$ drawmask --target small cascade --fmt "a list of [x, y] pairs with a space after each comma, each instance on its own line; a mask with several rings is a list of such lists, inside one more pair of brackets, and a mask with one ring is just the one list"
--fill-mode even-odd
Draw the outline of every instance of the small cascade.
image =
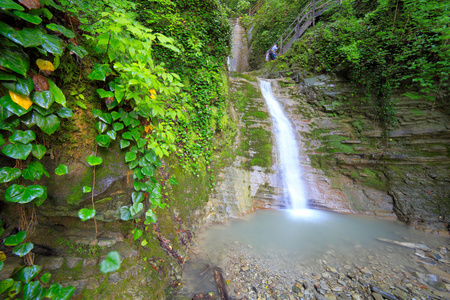
[[275, 137], [277, 148], [279, 153], [281, 169], [283, 181], [284, 197], [288, 208], [295, 211], [300, 211], [307, 208], [307, 201], [305, 195], [303, 183], [301, 176], [302, 173], [299, 161], [299, 150], [295, 136], [293, 126], [284, 113], [281, 106], [272, 93], [271, 82], [261, 80], [260, 85], [261, 91], [265, 100], [270, 114], [274, 123]]
[[248, 54], [247, 43], [247, 39], [245, 36], [245, 30], [240, 24], [240, 20], [241, 19], [237, 18], [229, 21], [232, 26], [233, 24], [231, 57], [228, 57], [227, 66], [228, 64], [228, 70], [232, 72], [243, 72], [248, 66], [247, 58]]

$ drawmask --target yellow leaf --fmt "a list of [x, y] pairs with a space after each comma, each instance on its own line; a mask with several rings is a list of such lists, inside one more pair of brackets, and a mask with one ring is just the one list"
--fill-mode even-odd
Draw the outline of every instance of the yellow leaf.
[[144, 129], [146, 133], [151, 133], [153, 130], [153, 128], [151, 124], [144, 126]]
[[49, 71], [53, 72], [55, 69], [53, 65], [50, 61], [42, 60], [43, 59], [38, 59], [36, 62], [36, 63], [40, 70], [45, 71]]
[[28, 110], [33, 103], [30, 99], [30, 98], [24, 95], [19, 94], [14, 92], [10, 90], [9, 93], [12, 100], [12, 101], [20, 106], [25, 109]]
[[156, 97], [157, 93], [156, 93], [155, 89], [151, 89], [150, 91], [149, 89], [150, 94], [150, 98], [154, 100], [156, 99]]
[[6, 256], [3, 251], [0, 251], [0, 261], [5, 261], [6, 260]]

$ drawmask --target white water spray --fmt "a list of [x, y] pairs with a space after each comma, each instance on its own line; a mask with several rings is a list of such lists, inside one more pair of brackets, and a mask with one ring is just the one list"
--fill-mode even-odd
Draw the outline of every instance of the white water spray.
[[279, 152], [285, 198], [289, 208], [295, 212], [302, 214], [306, 213], [307, 203], [305, 196], [303, 184], [301, 177], [301, 169], [299, 161], [299, 151], [292, 124], [285, 115], [280, 105], [273, 95], [270, 81], [261, 81], [260, 82], [260, 87], [263, 95], [274, 123], [276, 144]]

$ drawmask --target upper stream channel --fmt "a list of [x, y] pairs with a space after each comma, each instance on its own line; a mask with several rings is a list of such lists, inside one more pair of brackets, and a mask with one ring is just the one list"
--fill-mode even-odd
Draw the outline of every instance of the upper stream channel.
[[270, 81], [260, 81], [260, 88], [272, 120], [278, 163], [283, 183], [283, 198], [286, 208], [281, 210], [258, 210], [241, 218], [232, 219], [225, 224], [209, 226], [200, 233], [197, 246], [192, 249], [184, 268], [183, 283], [185, 297], [197, 299], [216, 299], [212, 298], [195, 298], [194, 295], [220, 295], [213, 272], [219, 270], [226, 283], [227, 296], [219, 299], [392, 299], [450, 299], [445, 280], [449, 280], [441, 266], [448, 268], [447, 254], [448, 238], [417, 231], [398, 222], [378, 219], [372, 217], [344, 214], [308, 209], [302, 177], [296, 136], [292, 126], [272, 92]]

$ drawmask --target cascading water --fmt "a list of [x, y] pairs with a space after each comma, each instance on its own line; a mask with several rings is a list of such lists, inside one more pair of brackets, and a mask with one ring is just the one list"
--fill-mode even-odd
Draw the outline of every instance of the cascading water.
[[307, 208], [307, 203], [304, 190], [303, 182], [301, 178], [301, 169], [299, 161], [299, 151], [293, 128], [291, 123], [285, 115], [282, 108], [272, 93], [271, 82], [260, 80], [260, 87], [274, 124], [276, 144], [279, 152], [281, 169], [282, 173], [284, 193], [287, 207], [295, 211], [303, 210]]

